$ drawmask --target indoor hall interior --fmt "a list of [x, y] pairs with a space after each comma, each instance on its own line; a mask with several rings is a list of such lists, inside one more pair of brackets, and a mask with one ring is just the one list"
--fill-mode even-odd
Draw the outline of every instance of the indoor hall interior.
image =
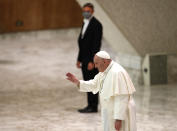
[[78, 109], [86, 106], [87, 100], [86, 93], [79, 92], [76, 86], [66, 80], [66, 73], [70, 72], [78, 76], [82, 80], [82, 75], [81, 70], [76, 68], [76, 64], [78, 52], [78, 38], [82, 24], [82, 5], [87, 2], [92, 2], [95, 7], [95, 16], [103, 23], [103, 37], [101, 50], [105, 50], [109, 53], [113, 60], [121, 64], [128, 72], [135, 86], [136, 90], [134, 96], [136, 104], [137, 131], [177, 131], [177, 53], [177, 39], [176, 35], [177, 29], [177, 17], [176, 13], [177, 9], [177, 1], [153, 0], [135, 1], [127, 0], [46, 0], [12, 0], [0, 0], [0, 97], [0, 131], [96, 131], [102, 131], [101, 124], [100, 104], [98, 108], [98, 113], [78, 113]]
[[[101, 127], [100, 106], [99, 109], [99, 113], [83, 114], [77, 112], [77, 109], [86, 105], [86, 94], [78, 91], [76, 86], [66, 80], [65, 74], [69, 71], [77, 75], [82, 80], [82, 75], [80, 70], [76, 68], [75, 64], [78, 50], [77, 45], [77, 35], [79, 32], [79, 28], [75, 29], [45, 31], [13, 34], [1, 37], [0, 52], [0, 84], [1, 82], [0, 91], [0, 130], [5, 131], [67, 131], [71, 130], [76, 131], [100, 131]], [[137, 123], [138, 131], [150, 131], [154, 130], [161, 131], [176, 131], [177, 127], [176, 123], [177, 119], [177, 84], [167, 84], [163, 85], [149, 86], [135, 85], [137, 91], [135, 94], [135, 98], [137, 109]], [[111, 51], [110, 47], [104, 41], [102, 48]], [[115, 57], [112, 53], [113, 58]]]

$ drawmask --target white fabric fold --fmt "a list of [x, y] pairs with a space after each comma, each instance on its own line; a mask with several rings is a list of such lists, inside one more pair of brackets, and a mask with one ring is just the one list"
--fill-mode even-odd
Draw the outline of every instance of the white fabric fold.
[[136, 131], [136, 119], [135, 104], [132, 95], [135, 91], [135, 89], [131, 80], [128, 74], [123, 67], [113, 61], [112, 61], [105, 71], [99, 73], [95, 76], [93, 80], [86, 81], [80, 80], [80, 85], [79, 90], [83, 92], [93, 92], [94, 94], [99, 92], [101, 108], [102, 120], [104, 131], [115, 131], [115, 119], [121, 119], [123, 123], [121, 131]]

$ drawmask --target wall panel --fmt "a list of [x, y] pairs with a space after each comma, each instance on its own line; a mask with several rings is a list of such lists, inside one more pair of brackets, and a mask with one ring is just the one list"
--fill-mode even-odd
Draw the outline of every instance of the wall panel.
[[80, 26], [82, 22], [81, 9], [80, 7], [75, 0], [0, 0], [0, 33], [9, 32], [26, 31], [31, 30], [50, 29], [63, 28], [78, 27]]

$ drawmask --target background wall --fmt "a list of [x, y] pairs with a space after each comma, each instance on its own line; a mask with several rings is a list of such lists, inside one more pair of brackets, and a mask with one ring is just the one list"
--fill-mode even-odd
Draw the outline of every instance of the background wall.
[[177, 19], [177, 1], [175, 0], [108, 0], [97, 0], [99, 3], [104, 9], [110, 17], [115, 23], [124, 35], [140, 55], [143, 56], [147, 53], [156, 53], [160, 52], [171, 53], [177, 53], [177, 25], [176, 27]]
[[30, 30], [50, 29], [63, 28], [78, 27], [81, 25], [82, 19], [81, 13], [81, 9], [77, 2], [74, 0], [0, 0], [0, 33], [9, 32], [25, 31]]

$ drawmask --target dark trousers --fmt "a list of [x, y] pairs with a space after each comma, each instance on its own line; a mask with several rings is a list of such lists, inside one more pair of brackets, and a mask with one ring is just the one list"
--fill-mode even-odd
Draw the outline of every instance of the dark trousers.
[[[94, 68], [94, 69], [90, 71], [87, 69], [88, 63], [82, 63], [82, 69], [83, 79], [86, 81], [94, 78], [95, 75], [98, 74], [98, 70]], [[98, 103], [98, 93], [96, 94], [91, 93], [93, 92], [87, 92], [87, 96], [88, 106], [94, 109], [97, 109]]]

